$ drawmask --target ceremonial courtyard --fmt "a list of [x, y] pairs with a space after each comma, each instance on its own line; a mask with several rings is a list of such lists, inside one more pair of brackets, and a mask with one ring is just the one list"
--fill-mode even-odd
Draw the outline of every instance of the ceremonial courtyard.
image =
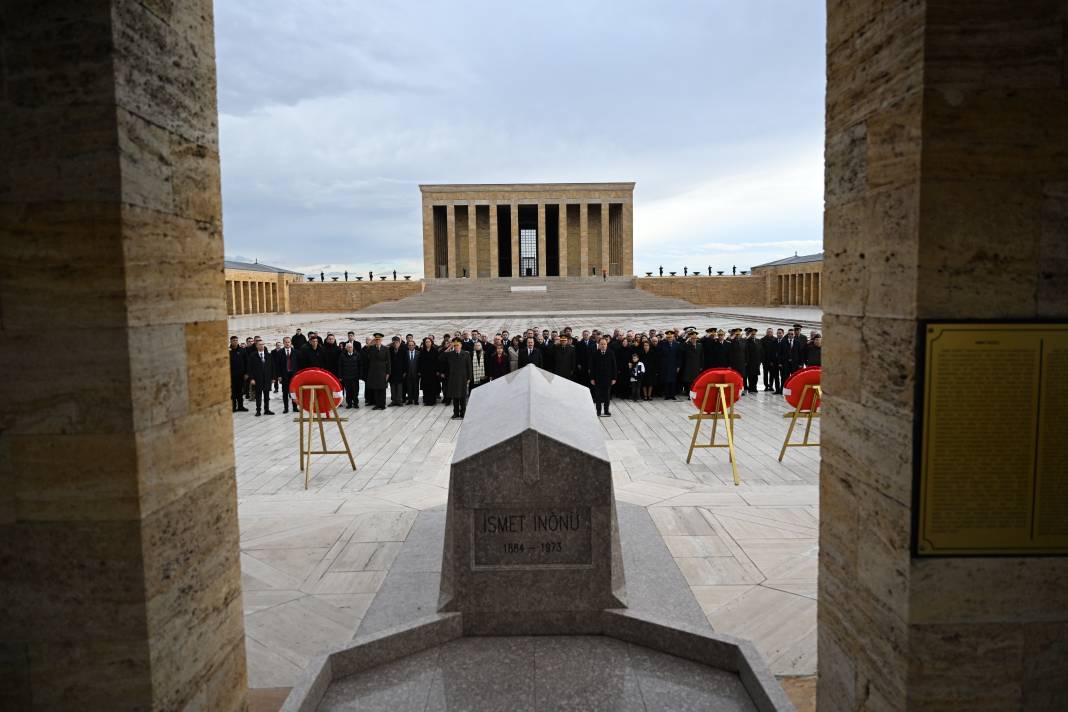
[[[341, 410], [358, 467], [354, 473], [344, 455], [314, 456], [308, 490], [297, 462], [298, 426], [273, 396], [274, 418], [234, 414], [242, 579], [250, 688], [266, 691], [293, 686], [310, 658], [365, 633], [361, 623], [421, 512], [442, 512], [447, 499], [450, 461], [461, 421], [450, 420], [451, 409], [443, 405]], [[637, 402], [614, 399], [613, 416], [599, 421], [607, 441], [618, 503], [647, 509], [662, 540], [714, 631], [752, 640], [803, 710], [812, 706], [816, 667], [816, 596], [819, 448], [790, 448], [781, 463], [777, 460], [791, 409], [782, 397], [764, 391], [741, 399], [735, 434], [740, 487], [733, 484], [727, 449], [698, 449], [686, 464], [695, 407], [686, 400]], [[233, 318], [231, 334], [260, 335], [272, 345], [297, 327], [322, 333], [399, 334], [455, 333], [459, 329], [520, 333], [525, 329], [664, 328], [666, 324], [698, 327], [742, 325], [781, 327], [796, 320], [818, 324], [819, 311], [811, 308], [740, 309], [743, 315], [702, 311], [628, 316], [549, 314], [537, 318], [441, 317], [410, 315], [319, 315], [255, 329]], [[441, 562], [441, 539], [429, 542], [420, 565], [402, 567], [408, 585], [436, 591]], [[340, 447], [340, 440], [330, 427], [329, 447]], [[711, 425], [705, 424], [701, 439], [707, 441]], [[818, 443], [818, 420], [810, 439]]]

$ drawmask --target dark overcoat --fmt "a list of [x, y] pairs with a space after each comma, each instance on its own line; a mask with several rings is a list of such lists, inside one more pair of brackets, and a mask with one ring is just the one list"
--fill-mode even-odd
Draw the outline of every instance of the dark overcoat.
[[567, 379], [574, 380], [576, 373], [576, 351], [574, 347], [570, 345], [556, 347], [554, 350], [554, 373]]
[[746, 351], [745, 340], [740, 338], [735, 338], [727, 341], [727, 347], [728, 367], [736, 371], [744, 376], [746, 373]]
[[450, 349], [445, 355], [446, 372], [445, 397], [450, 398], [463, 398], [467, 395], [469, 385], [473, 378], [473, 368], [470, 353], [465, 351], [456, 352]]
[[372, 345], [364, 348], [362, 353], [366, 353], [367, 368], [366, 373], [366, 388], [374, 390], [386, 389], [390, 371], [390, 362], [389, 349], [381, 345], [377, 347]]
[[614, 352], [610, 349], [606, 349], [603, 353], [599, 349], [595, 349], [591, 354], [587, 371], [593, 394], [594, 402], [599, 403], [607, 403], [610, 399], [612, 381], [618, 378], [618, 369]]
[[668, 384], [673, 384], [677, 382], [678, 372], [681, 366], [681, 353], [679, 345], [677, 341], [664, 341], [659, 344], [660, 366], [660, 370], [661, 382]]
[[762, 343], [754, 337], [745, 339], [746, 375], [754, 377], [759, 374], [760, 367], [763, 362], [763, 354]]
[[704, 364], [703, 355], [703, 349], [701, 343], [686, 343], [683, 348], [683, 366], [681, 370], [681, 378], [684, 383], [691, 383], [702, 372]]

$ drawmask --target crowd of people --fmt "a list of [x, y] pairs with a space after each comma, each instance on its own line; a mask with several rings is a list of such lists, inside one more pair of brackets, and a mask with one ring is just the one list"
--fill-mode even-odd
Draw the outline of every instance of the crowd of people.
[[491, 337], [476, 330], [442, 334], [440, 341], [431, 333], [417, 342], [412, 334], [393, 336], [387, 346], [382, 333], [374, 333], [361, 342], [351, 330], [340, 343], [332, 332], [322, 337], [312, 330], [306, 335], [299, 329], [269, 350], [261, 337], [230, 338], [231, 399], [234, 412], [247, 411], [245, 400], [256, 401], [256, 415], [274, 415], [270, 407], [271, 393], [279, 394], [286, 414], [290, 407], [289, 388], [291, 379], [303, 368], [316, 367], [332, 372], [342, 384], [346, 408], [359, 408], [361, 385], [364, 404], [378, 410], [409, 405], [453, 405], [453, 418], [464, 418], [469, 391], [530, 364], [589, 387], [598, 415], [609, 416], [612, 397], [649, 401], [655, 397], [673, 400], [688, 394], [690, 385], [706, 368], [731, 368], [743, 376], [744, 393], [757, 393], [762, 378], [763, 390], [781, 394], [784, 383], [796, 369], [821, 364], [821, 335], [813, 331], [806, 337], [798, 323], [788, 330], [768, 328], [762, 337], [755, 328], [707, 329], [702, 337], [695, 328], [639, 331], [587, 331], [575, 336], [570, 326], [559, 331], [528, 329], [521, 335], [501, 331]]

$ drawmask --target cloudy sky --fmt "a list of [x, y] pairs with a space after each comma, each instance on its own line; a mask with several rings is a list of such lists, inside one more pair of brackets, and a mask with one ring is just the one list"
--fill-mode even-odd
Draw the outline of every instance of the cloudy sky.
[[738, 0], [467, 2], [367, 0], [219, 0], [215, 3], [226, 254], [309, 272], [326, 270], [422, 272], [419, 183], [635, 181], [635, 272], [712, 264], [717, 269], [744, 268], [784, 256], [821, 250], [824, 59], [824, 3], [789, 0]]

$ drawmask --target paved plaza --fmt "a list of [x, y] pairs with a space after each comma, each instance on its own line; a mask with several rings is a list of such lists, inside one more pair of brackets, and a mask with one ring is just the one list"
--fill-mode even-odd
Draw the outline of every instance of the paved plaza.
[[[451, 406], [406, 406], [384, 410], [342, 410], [357, 462], [354, 473], [343, 455], [313, 458], [309, 489], [298, 467], [296, 422], [281, 413], [281, 401], [275, 400], [276, 416], [255, 418], [251, 413], [234, 414], [247, 650], [251, 687], [290, 687], [311, 658], [328, 648], [351, 640], [419, 512], [446, 505], [450, 460], [461, 421], [450, 420]], [[697, 449], [690, 464], [685, 461], [693, 425], [686, 417], [696, 411], [688, 401], [614, 402], [612, 418], [600, 418], [610, 454], [618, 500], [646, 508], [714, 630], [752, 640], [776, 675], [813, 675], [816, 670], [816, 589], [818, 518], [818, 448], [791, 448], [781, 464], [776, 460], [787, 426], [783, 397], [764, 392], [741, 399], [736, 433], [741, 487], [733, 484], [726, 450]], [[541, 320], [537, 326], [614, 327], [614, 320], [561, 317], [558, 321]], [[428, 320], [408, 322], [392, 331], [439, 334], [457, 326]], [[665, 326], [664, 318], [627, 318], [626, 327]], [[504, 325], [514, 332], [529, 324], [518, 318]], [[336, 316], [334, 329], [344, 333], [347, 320]], [[327, 442], [340, 446], [335, 430]]]

